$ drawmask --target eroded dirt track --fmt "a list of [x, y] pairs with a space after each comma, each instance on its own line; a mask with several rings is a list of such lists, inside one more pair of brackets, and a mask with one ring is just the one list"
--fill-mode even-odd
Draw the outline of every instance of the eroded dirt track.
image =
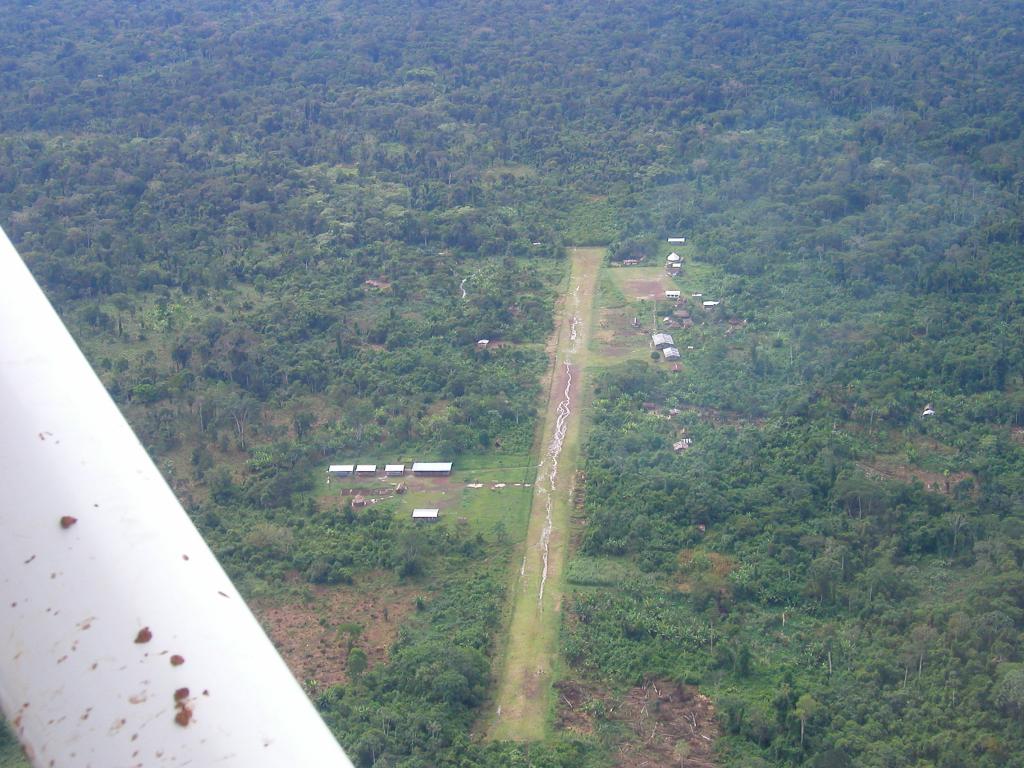
[[586, 376], [585, 351], [592, 323], [593, 302], [604, 248], [573, 248], [569, 289], [559, 308], [546, 412], [544, 416], [542, 460], [538, 468], [524, 558], [520, 567], [498, 691], [490, 716], [489, 736], [494, 739], [537, 740], [544, 737], [549, 716], [553, 666], [556, 658], [562, 595], [562, 580], [568, 537], [571, 488], [576, 469], [579, 441], [581, 386]]

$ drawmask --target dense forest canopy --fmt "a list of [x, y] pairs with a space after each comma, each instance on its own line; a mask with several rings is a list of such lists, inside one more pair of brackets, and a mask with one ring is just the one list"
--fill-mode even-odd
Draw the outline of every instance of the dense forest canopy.
[[[1024, 20], [1019, 3], [938, 0], [654, 2], [211, 2], [8, 2], [0, 37], [0, 220], [229, 572], [255, 597], [308, 583], [343, 583], [382, 570], [429, 593], [402, 627], [387, 662], [313, 696], [360, 766], [609, 766], [624, 735], [610, 716], [588, 734], [559, 733], [543, 745], [480, 744], [471, 729], [490, 688], [508, 564], [508, 533], [439, 528], [419, 538], [393, 516], [324, 507], [313, 482], [328, 457], [521, 458], [531, 448], [564, 245], [609, 244], [612, 261], [658, 258], [666, 236], [684, 234], [741, 332], [704, 318], [686, 336], [695, 349], [679, 376], [647, 361], [610, 366], [597, 383], [586, 463], [587, 507], [563, 642], [567, 674], [621, 688], [655, 676], [698, 684], [718, 705], [722, 765], [1004, 766], [1024, 764], [1024, 444], [1024, 134]], [[671, 449], [681, 423], [695, 446], [679, 455]]]

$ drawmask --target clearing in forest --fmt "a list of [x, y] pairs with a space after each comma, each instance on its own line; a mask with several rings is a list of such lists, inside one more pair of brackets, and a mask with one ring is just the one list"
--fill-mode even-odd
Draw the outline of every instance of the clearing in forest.
[[543, 739], [551, 710], [551, 694], [560, 624], [564, 566], [569, 538], [570, 499], [579, 451], [580, 404], [597, 278], [604, 256], [604, 248], [572, 248], [568, 292], [559, 305], [553, 355], [553, 366], [543, 424], [541, 461], [537, 471], [524, 556], [516, 577], [512, 613], [496, 696], [487, 730], [490, 738], [526, 741]]

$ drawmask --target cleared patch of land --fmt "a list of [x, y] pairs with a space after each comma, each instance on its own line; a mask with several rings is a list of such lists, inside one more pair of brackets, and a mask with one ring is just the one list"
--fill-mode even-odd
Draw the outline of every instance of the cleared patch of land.
[[569, 535], [572, 488], [579, 446], [580, 402], [598, 273], [605, 254], [602, 248], [574, 248], [571, 252], [572, 265], [567, 294], [560, 304], [553, 356], [553, 367], [541, 440], [542, 461], [537, 471], [524, 556], [517, 574], [511, 620], [501, 666], [500, 680], [487, 727], [488, 736], [493, 739], [536, 740], [544, 738], [552, 705], [552, 687], [560, 622], [564, 566]]
[[979, 482], [973, 473], [963, 471], [946, 473], [931, 471], [888, 457], [880, 457], [871, 462], [858, 462], [857, 466], [863, 470], [868, 477], [877, 477], [907, 483], [918, 481], [928, 490], [948, 495], [954, 493], [962, 482], [969, 481], [971, 488], [976, 488]]
[[691, 686], [683, 686], [664, 680], [649, 680], [617, 696], [599, 686], [568, 680], [555, 684], [558, 695], [557, 728], [589, 736], [603, 723], [613, 722], [623, 727], [615, 729], [626, 734], [619, 745], [615, 764], [621, 768], [635, 768], [661, 766], [677, 766], [681, 768], [709, 768], [715, 765], [712, 747], [719, 733], [719, 728], [711, 701]]
[[415, 607], [416, 598], [423, 595], [424, 590], [396, 583], [391, 574], [371, 574], [350, 586], [306, 586], [308, 599], [300, 602], [290, 596], [282, 599], [259, 599], [250, 604], [295, 677], [312, 691], [348, 681], [348, 654], [357, 647], [364, 652], [370, 667], [385, 660], [402, 621]]

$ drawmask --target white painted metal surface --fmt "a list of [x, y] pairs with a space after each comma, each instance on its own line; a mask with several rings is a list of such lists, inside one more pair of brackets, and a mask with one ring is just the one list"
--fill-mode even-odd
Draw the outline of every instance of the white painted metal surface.
[[130, 766], [347, 766], [351, 765], [211, 553], [28, 272], [5, 235], [0, 231], [0, 552], [0, 704], [35, 766], [122, 768]]

